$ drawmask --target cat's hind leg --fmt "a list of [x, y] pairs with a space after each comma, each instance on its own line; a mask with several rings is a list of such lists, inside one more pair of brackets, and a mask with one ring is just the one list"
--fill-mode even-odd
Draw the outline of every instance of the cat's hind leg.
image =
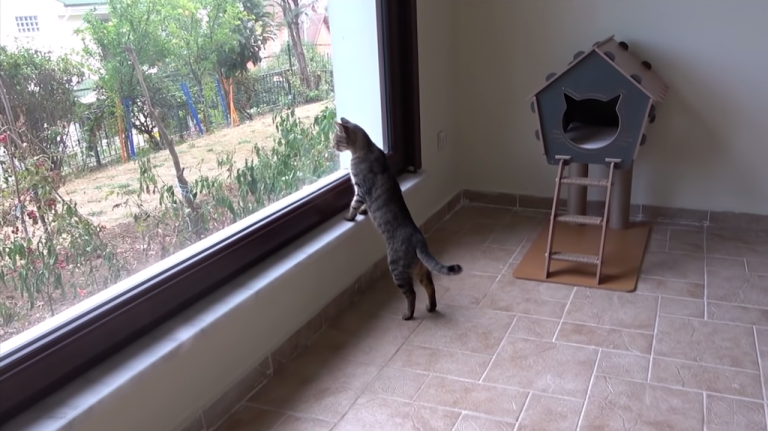
[[393, 262], [390, 258], [390, 270], [397, 287], [405, 297], [406, 301], [406, 311], [402, 316], [402, 320], [410, 320], [414, 317], [416, 294], [414, 287], [412, 272], [408, 269], [404, 268], [396, 262]]
[[431, 272], [423, 263], [419, 261], [414, 270], [414, 275], [419, 281], [426, 292], [428, 297], [428, 303], [426, 308], [427, 312], [431, 313], [437, 310], [436, 291], [435, 286]]

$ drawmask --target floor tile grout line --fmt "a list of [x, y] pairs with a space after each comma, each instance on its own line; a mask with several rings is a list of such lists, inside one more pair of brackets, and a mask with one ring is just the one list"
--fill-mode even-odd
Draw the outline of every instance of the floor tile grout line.
[[551, 341], [556, 343], [557, 335], [558, 335], [564, 321], [565, 321], [565, 317], [570, 306], [573, 298], [575, 294], [577, 287], [572, 287], [572, 291], [568, 301], [561, 317], [557, 328], [555, 332]]
[[428, 377], [427, 378], [424, 382], [419, 388], [417, 392], [414, 395], [409, 402], [415, 403], [418, 396], [429, 381], [434, 375], [435, 374], [429, 373]]
[[[645, 354], [629, 350], [620, 350], [592, 345], [579, 344], [563, 341], [554, 341], [546, 339], [536, 338], [512, 334], [508, 334], [505, 339], [511, 337], [529, 340], [552, 343], [553, 342], [569, 346], [590, 349], [596, 349], [603, 350], [614, 353], [628, 354], [651, 358], [650, 354]], [[717, 368], [721, 369], [751, 373], [758, 373], [758, 371], [713, 364], [697, 362], [683, 359], [655, 355], [656, 358], [680, 362], [682, 363]], [[443, 347], [438, 347], [412, 342], [408, 342], [407, 344], [423, 347], [432, 348], [449, 351], [489, 357], [491, 355], [486, 355], [478, 353]], [[704, 321], [701, 319], [693, 319], [695, 320]], [[747, 325], [738, 325], [741, 326], [749, 326]], [[679, 317], [677, 316], [669, 316], [672, 317]], [[423, 373], [423, 371], [417, 371]]]
[[[567, 396], [543, 392], [535, 390], [512, 386], [508, 386], [495, 383], [484, 382], [477, 380], [469, 379], [441, 373], [428, 373], [421, 371], [397, 367], [389, 367], [391, 368], [399, 370], [415, 372], [416, 373], [427, 374], [431, 377], [439, 377], [459, 381], [466, 383], [473, 383], [496, 388], [507, 389], [513, 389], [522, 391], [526, 391], [554, 398], [572, 401], [583, 401], [580, 399]], [[378, 396], [386, 396], [385, 394], [381, 394]], [[626, 380], [632, 380], [631, 378]]]
[[230, 409], [218, 423], [209, 428], [206, 422], [204, 414], [205, 408], [200, 412], [201, 420], [205, 431], [214, 431], [218, 429], [236, 410], [245, 405], [250, 405], [247, 402], [254, 394], [267, 384], [274, 376], [274, 369], [272, 359], [272, 353], [269, 354], [270, 369], [268, 373], [268, 377], [261, 382], [231, 409]]
[[599, 348], [598, 353], [593, 370], [590, 380], [586, 395], [584, 399], [584, 403], [577, 422], [576, 431], [580, 430], [591, 392], [599, 364], [602, 351], [603, 350]]
[[[491, 384], [454, 378], [452, 379], [499, 388], [512, 390], [570, 401], [578, 401], [584, 403], [582, 410], [582, 417], [586, 407], [586, 403], [589, 399], [594, 378], [598, 376], [619, 380], [637, 383], [700, 394], [704, 396], [709, 395], [713, 395], [741, 401], [763, 403], [759, 400], [733, 395], [719, 393], [657, 383], [644, 383], [637, 380], [614, 376], [605, 375], [597, 372], [601, 352], [599, 352], [588, 391], [584, 399], [574, 398], [517, 387]], [[510, 418], [491, 415], [477, 411], [463, 410], [458, 408], [445, 406], [421, 401], [409, 401], [386, 394], [378, 394], [377, 396], [383, 398], [396, 401], [418, 405], [433, 407], [456, 412], [469, 414], [503, 422], [510, 422]], [[334, 422], [319, 417], [259, 404], [249, 403], [243, 403], [243, 405], [277, 412], [300, 417], [319, 419], [329, 422]], [[448, 376], [433, 375], [432, 376], [446, 377]]]
[[516, 321], [518, 316], [515, 316], [515, 318], [512, 322], [498, 346], [497, 346], [496, 350], [490, 360], [486, 369], [481, 376], [478, 383], [482, 383], [487, 374], [491, 368], [501, 348], [505, 343]]
[[763, 403], [764, 417], [768, 425], [768, 410], [765, 403], [768, 402], [768, 398], [766, 396], [766, 390], [765, 386], [764, 373], [762, 364], [762, 360], [760, 352], [760, 348], [757, 333], [757, 328], [753, 326], [753, 335], [754, 335], [756, 351], [758, 363], [758, 367], [760, 371], [760, 383], [763, 390]]
[[[515, 316], [501, 341], [497, 347], [496, 350], [492, 356], [490, 361], [484, 372], [481, 376], [479, 381], [482, 382], [486, 375], [490, 369], [498, 353], [515, 324], [518, 318], [516, 313]], [[501, 278], [504, 273], [508, 268], [514, 257], [523, 245], [521, 244], [506, 264], [497, 278], [491, 286], [488, 293], [486, 294], [486, 298], [494, 288]]]
[[708, 264], [707, 241], [707, 233], [705, 227], [704, 240], [704, 273], [703, 277], [704, 281], [704, 320], [709, 320], [708, 317], [709, 312], [708, 311]]
[[533, 393], [529, 391], [525, 401], [522, 408], [521, 409], [515, 424], [513, 431], [517, 431], [519, 428], [523, 418], [523, 416], [532, 396]]
[[657, 312], [653, 334], [651, 351], [650, 354], [649, 367], [647, 377], [647, 382], [650, 382], [652, 368], [653, 364], [653, 360], [656, 342], [658, 331], [660, 311], [661, 301], [661, 296], [658, 297]]
[[670, 242], [671, 234], [672, 229], [670, 228], [668, 229], [667, 230], [667, 236], [665, 246], [665, 252], [669, 252], [669, 246]]

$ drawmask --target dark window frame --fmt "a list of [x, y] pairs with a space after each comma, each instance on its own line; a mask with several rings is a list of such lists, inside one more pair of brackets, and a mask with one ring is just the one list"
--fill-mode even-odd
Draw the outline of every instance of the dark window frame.
[[[158, 263], [156, 274], [149, 279], [28, 343], [0, 360], [0, 426], [6, 423], [185, 310], [286, 246], [330, 219], [337, 216], [348, 206], [353, 194], [351, 183], [346, 175], [311, 195], [243, 228], [209, 248], [178, 264]], [[385, 103], [385, 133], [388, 143], [388, 159], [394, 174], [417, 171], [421, 168], [416, 0], [378, 0]]]

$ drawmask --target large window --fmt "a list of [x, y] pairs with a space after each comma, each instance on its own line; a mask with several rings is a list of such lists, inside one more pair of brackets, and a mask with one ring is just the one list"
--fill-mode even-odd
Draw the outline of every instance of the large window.
[[386, 152], [395, 173], [420, 168], [415, 0], [186, 0], [108, 0], [109, 22], [87, 13], [75, 34], [60, 34], [61, 41], [80, 40], [75, 52], [60, 56], [32, 46], [0, 47], [0, 221], [3, 238], [0, 256], [0, 425], [7, 421], [244, 272], [345, 209], [353, 195], [344, 159], [330, 148], [333, 121], [342, 115], [362, 125]]

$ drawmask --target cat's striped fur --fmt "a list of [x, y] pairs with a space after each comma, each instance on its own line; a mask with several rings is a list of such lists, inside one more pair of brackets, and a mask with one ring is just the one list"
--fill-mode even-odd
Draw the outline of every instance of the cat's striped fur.
[[350, 172], [356, 194], [344, 219], [353, 222], [358, 214], [364, 215], [369, 214], [374, 224], [384, 238], [387, 245], [388, 262], [391, 274], [397, 286], [406, 298], [406, 311], [401, 318], [405, 320], [413, 319], [416, 295], [413, 279], [417, 278], [424, 288], [428, 296], [427, 312], [433, 312], [437, 308], [435, 289], [431, 271], [446, 275], [456, 275], [462, 273], [462, 267], [457, 264], [447, 266], [439, 262], [429, 251], [425, 237], [413, 220], [404, 199], [398, 182], [388, 166], [385, 153], [375, 145], [362, 127], [342, 117], [336, 124], [337, 129], [332, 139], [334, 149], [339, 152], [350, 151], [352, 156]]

